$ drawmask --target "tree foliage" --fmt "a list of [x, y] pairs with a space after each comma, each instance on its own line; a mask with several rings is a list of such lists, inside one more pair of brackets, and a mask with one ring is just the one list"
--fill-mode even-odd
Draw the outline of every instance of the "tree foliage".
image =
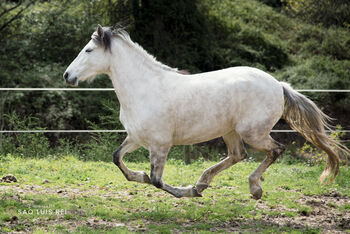
[[[344, 29], [349, 23], [347, 1], [285, 0], [287, 1], [267, 0], [256, 1], [230, 0], [215, 1], [211, 0], [180, 0], [176, 1], [164, 0], [45, 0], [40, 1], [18, 0], [14, 1], [1, 1], [0, 20], [0, 87], [65, 87], [62, 77], [62, 73], [89, 39], [91, 34], [98, 23], [111, 26], [118, 22], [123, 22], [133, 39], [161, 61], [171, 66], [189, 70], [191, 73], [208, 71], [241, 65], [254, 66], [273, 73], [280, 79], [288, 80], [296, 86], [306, 88], [316, 87], [329, 88], [350, 88], [346, 76], [349, 72], [350, 50], [350, 33]], [[12, 126], [8, 118], [2, 118], [6, 114], [17, 113], [17, 116], [33, 116], [41, 121], [35, 122], [43, 128], [55, 129], [121, 128], [120, 123], [110, 121], [106, 124], [106, 119], [118, 118], [117, 113], [103, 107], [105, 103], [111, 101], [116, 103], [114, 108], [118, 110], [115, 94], [110, 92], [0, 92], [0, 128], [8, 129]], [[316, 100], [325, 105], [332, 104], [344, 111], [350, 102], [348, 96], [337, 95], [331, 98], [325, 94], [315, 96]], [[103, 75], [91, 84], [81, 83], [81, 87], [112, 87], [111, 82]], [[289, 8], [290, 13], [307, 17], [297, 21], [283, 11], [274, 9], [268, 6]], [[56, 144], [62, 135], [50, 135], [51, 144]], [[309, 23], [304, 20], [333, 26], [328, 28], [319, 27]]]
[[350, 1], [344, 0], [284, 0], [286, 4], [286, 9], [291, 13], [302, 17], [313, 23], [320, 23], [326, 26], [336, 25], [337, 26], [350, 27]]

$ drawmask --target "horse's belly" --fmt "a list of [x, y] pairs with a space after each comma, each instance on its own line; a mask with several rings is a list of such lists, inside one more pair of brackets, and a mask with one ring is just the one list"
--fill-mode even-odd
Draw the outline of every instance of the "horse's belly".
[[227, 134], [234, 129], [234, 116], [230, 115], [221, 115], [221, 117], [219, 113], [212, 113], [211, 115], [195, 116], [192, 118], [187, 119], [187, 121], [182, 121], [177, 123], [173, 140], [173, 144], [177, 145], [181, 145], [194, 144], [210, 140]]
[[203, 132], [200, 134], [193, 134], [193, 132], [188, 132], [188, 133], [181, 136], [182, 137], [175, 138], [173, 144], [176, 145], [188, 145], [195, 144], [211, 140], [225, 135], [232, 131], [232, 129], [228, 128], [226, 129], [222, 129], [220, 132], [220, 129], [216, 129], [216, 131], [204, 132]]

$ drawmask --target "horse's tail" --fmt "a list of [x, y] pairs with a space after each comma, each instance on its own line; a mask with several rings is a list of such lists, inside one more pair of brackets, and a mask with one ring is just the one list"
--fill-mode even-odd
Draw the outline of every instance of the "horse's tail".
[[340, 161], [338, 153], [341, 151], [346, 154], [350, 154], [350, 150], [339, 142], [329, 136], [326, 132], [326, 130], [331, 130], [328, 123], [331, 118], [325, 114], [317, 107], [315, 103], [303, 95], [292, 89], [288, 83], [280, 82], [283, 88], [285, 105], [283, 115], [283, 117], [290, 126], [293, 129], [297, 131], [307, 140], [327, 153], [328, 157], [326, 161], [326, 166], [320, 177], [321, 182], [328, 178], [332, 181], [334, 180], [339, 171], [339, 167]]

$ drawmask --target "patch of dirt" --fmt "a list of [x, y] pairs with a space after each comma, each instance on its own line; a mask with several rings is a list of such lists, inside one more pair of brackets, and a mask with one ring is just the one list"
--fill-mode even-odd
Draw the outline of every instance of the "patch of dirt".
[[39, 185], [30, 185], [18, 184], [10, 186], [6, 185], [0, 185], [0, 191], [13, 190], [16, 194], [20, 195], [27, 194], [44, 194], [57, 195], [61, 197], [65, 197], [74, 198], [78, 196], [100, 196], [106, 198], [110, 197], [115, 198], [128, 198], [132, 196], [131, 192], [121, 191], [104, 190], [102, 194], [100, 191], [103, 188], [95, 186], [88, 189], [84, 189], [64, 187], [47, 187]]
[[[300, 191], [296, 191], [300, 196], [293, 201], [300, 206], [305, 207], [305, 209], [288, 208], [282, 205], [272, 205], [260, 200], [256, 203], [255, 210], [251, 211], [251, 215], [255, 216], [257, 213], [264, 212], [259, 219], [249, 219], [241, 217], [235, 218], [229, 221], [208, 223], [211, 227], [208, 231], [233, 232], [238, 231], [258, 232], [263, 227], [272, 227], [276, 228], [289, 227], [295, 229], [303, 229], [310, 228], [321, 229], [323, 233], [343, 233], [347, 230], [350, 230], [350, 211], [345, 209], [338, 208], [350, 203], [350, 198], [341, 195], [336, 191], [327, 194], [310, 196], [302, 195]], [[142, 220], [143, 226], [132, 221], [124, 223], [117, 222], [119, 220], [108, 221], [102, 220], [97, 217], [91, 217], [84, 221], [78, 220], [66, 220], [61, 216], [57, 216], [57, 218], [52, 220], [39, 219], [31, 220], [21, 220], [16, 217], [12, 217], [10, 221], [4, 223], [5, 226], [16, 229], [16, 225], [20, 225], [25, 229], [16, 231], [23, 232], [32, 231], [34, 227], [41, 227], [45, 229], [51, 226], [59, 224], [65, 227], [71, 232], [82, 226], [88, 226], [94, 229], [108, 229], [118, 227], [125, 227], [130, 231], [135, 231], [140, 232], [147, 231], [147, 226], [151, 224], [159, 225], [166, 224], [170, 222], [179, 223], [179, 229], [171, 231], [177, 233], [189, 229], [194, 226], [198, 225], [198, 222], [189, 220], [182, 220], [178, 222], [174, 220], [165, 222], [156, 222], [149, 220]], [[6, 196], [13, 200], [22, 201], [23, 194], [54, 194], [61, 197], [67, 197], [71, 199], [78, 197], [98, 196], [106, 198], [116, 198], [122, 201], [132, 201], [134, 194], [139, 193], [136, 191], [116, 191], [105, 189], [100, 193], [101, 187], [93, 187], [83, 190], [76, 188], [47, 187], [39, 185], [10, 184], [12, 185], [0, 185], [0, 190], [5, 192], [11, 190], [15, 193]], [[151, 201], [158, 202], [162, 202], [162, 197], [171, 196], [162, 192], [149, 194], [145, 194]], [[181, 212], [180, 200], [173, 202], [173, 206], [179, 208], [179, 212]], [[289, 217], [287, 212], [293, 212], [299, 214], [295, 217]], [[196, 201], [197, 206], [205, 206], [205, 202]], [[146, 211], [145, 208], [141, 207], [134, 212]], [[83, 209], [81, 215], [85, 216]], [[75, 211], [79, 215], [79, 211]]]
[[264, 224], [279, 227], [285, 226], [298, 229], [311, 228], [320, 228], [323, 232], [338, 233], [342, 233], [346, 230], [350, 230], [350, 211], [342, 211], [338, 209], [346, 204], [350, 204], [350, 197], [342, 196], [337, 192], [332, 192], [328, 194], [307, 196], [303, 195], [299, 198], [295, 200], [295, 203], [311, 208], [309, 209], [303, 210], [295, 217], [287, 217], [284, 213], [287, 211], [299, 212], [297, 209], [288, 209], [283, 206], [269, 207], [263, 202], [259, 201], [256, 207], [259, 209], [261, 208], [267, 211], [276, 211], [281, 212], [281, 215], [263, 215], [260, 221]]
[[[117, 227], [122, 227], [127, 226], [123, 223], [115, 222], [111, 221], [107, 221], [101, 220], [97, 218], [90, 218], [86, 221], [76, 220], [67, 220], [61, 217], [54, 219], [55, 220], [47, 218], [41, 219], [37, 218], [30, 221], [26, 220], [17, 220], [14, 222], [9, 222], [5, 225], [18, 233], [27, 233], [33, 231], [33, 227], [38, 228], [42, 228], [48, 231], [48, 227], [53, 227], [59, 225], [65, 227], [67, 232], [74, 232], [77, 228], [82, 227], [86, 227], [86, 226], [90, 227], [94, 229], [101, 229], [106, 230]], [[21, 228], [18, 228], [18, 225], [21, 225]]]

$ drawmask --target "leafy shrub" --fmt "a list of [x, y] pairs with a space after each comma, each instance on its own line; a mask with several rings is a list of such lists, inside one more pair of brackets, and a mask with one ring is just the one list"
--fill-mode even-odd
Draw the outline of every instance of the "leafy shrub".
[[265, 69], [271, 71], [282, 68], [288, 61], [288, 56], [281, 46], [278, 42], [269, 40], [258, 30], [245, 29], [238, 33], [238, 37], [240, 44], [238, 47], [238, 53], [240, 57], [245, 59], [251, 63], [256, 63], [264, 65]]
[[[0, 154], [5, 155], [10, 154], [23, 157], [47, 157], [51, 152], [50, 145], [48, 140], [43, 133], [9, 133], [3, 136], [2, 147], [0, 150]], [[43, 130], [43, 128], [37, 128], [39, 119], [30, 116], [23, 118], [19, 117], [17, 114], [13, 113], [12, 115], [4, 115], [8, 119], [10, 130]]]
[[292, 14], [300, 16], [314, 23], [321, 23], [326, 26], [336, 25], [339, 26], [349, 27], [350, 19], [350, 15], [349, 10], [350, 4], [348, 1], [338, 0], [331, 0], [333, 1], [325, 0], [285, 0], [286, 6], [287, 11]]
[[267, 5], [274, 7], [279, 8], [285, 5], [285, 2], [282, 0], [258, 0], [260, 1]]
[[[348, 78], [350, 63], [349, 59], [341, 61], [335, 60], [330, 57], [320, 56], [314, 56], [304, 60], [297, 64], [286, 68], [282, 71], [275, 73], [277, 78], [288, 82], [295, 88], [302, 89], [346, 89], [350, 87], [350, 81]], [[308, 98], [309, 97], [318, 104], [322, 104], [322, 106], [329, 106], [343, 110], [348, 109], [350, 104], [350, 97], [344, 93], [307, 93]]]
[[203, 4], [207, 8], [216, 44], [216, 57], [222, 66], [216, 69], [232, 66], [241, 66], [241, 65], [257, 67], [264, 70], [274, 71], [281, 68], [289, 63], [289, 59], [285, 45], [276, 35], [276, 31], [288, 28], [290, 28], [290, 24], [286, 18], [277, 14], [271, 9], [262, 4], [256, 2], [238, 1], [223, 1], [219, 4], [212, 0], [206, 0]]
[[298, 29], [293, 36], [295, 37], [295, 43], [292, 44], [294, 48], [295, 52], [299, 52], [301, 55], [308, 56], [320, 55], [329, 56], [333, 59], [340, 60], [349, 60], [350, 56], [349, 49], [350, 51], [350, 33], [348, 30], [340, 29], [334, 26], [326, 29], [313, 25], [305, 25]]
[[293, 164], [302, 162], [305, 159], [298, 154], [299, 148], [297, 145], [295, 141], [294, 141], [290, 144], [286, 145], [286, 149], [282, 155], [282, 156], [277, 159], [277, 162], [288, 165], [292, 165]]
[[[323, 164], [328, 156], [325, 152], [313, 146], [309, 143], [305, 142], [301, 149], [297, 150], [297, 153], [301, 156], [306, 159], [307, 165], [311, 166]], [[339, 141], [341, 140], [339, 139], [345, 135], [345, 133], [340, 131], [342, 129], [340, 125], [338, 125], [335, 131], [331, 133], [331, 137]], [[342, 160], [346, 162], [347, 161], [349, 160], [347, 156], [345, 155], [340, 155]], [[337, 151], [337, 148], [333, 150]]]

